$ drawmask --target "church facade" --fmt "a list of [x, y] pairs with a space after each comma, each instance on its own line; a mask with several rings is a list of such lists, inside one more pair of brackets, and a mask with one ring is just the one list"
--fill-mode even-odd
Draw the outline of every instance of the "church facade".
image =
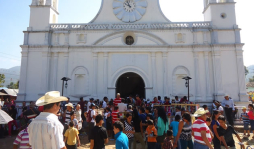
[[[249, 101], [246, 94], [245, 77], [243, 61], [243, 43], [241, 43], [240, 30], [236, 23], [235, 4], [234, 0], [204, 0], [204, 22], [172, 22], [166, 18], [160, 8], [159, 0], [102, 0], [100, 10], [93, 20], [86, 24], [58, 24], [58, 6], [59, 0], [33, 0], [30, 6], [30, 25], [24, 33], [24, 42], [22, 46], [22, 57], [20, 83], [20, 88], [17, 101], [31, 101], [36, 100], [48, 91], [54, 90], [63, 91], [63, 95], [70, 97], [72, 101], [78, 101], [80, 97], [101, 99], [105, 96], [113, 99], [119, 91], [123, 97], [138, 94], [143, 97], [151, 99], [156, 96], [167, 96], [171, 98], [187, 96], [188, 92], [186, 81], [182, 78], [188, 76], [192, 78], [189, 83], [190, 100], [197, 103], [212, 102], [213, 99], [222, 100], [227, 93], [236, 102], [243, 103]], [[72, 79], [62, 84], [63, 76]]]

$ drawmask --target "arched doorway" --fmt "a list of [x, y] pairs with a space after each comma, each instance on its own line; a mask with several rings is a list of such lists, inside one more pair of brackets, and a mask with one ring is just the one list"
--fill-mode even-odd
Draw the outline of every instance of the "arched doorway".
[[129, 72], [121, 75], [118, 79], [116, 83], [116, 93], [120, 93], [122, 98], [126, 98], [130, 95], [136, 96], [134, 95], [139, 94], [140, 96], [141, 97], [146, 98], [145, 95], [145, 84], [143, 79], [142, 78], [142, 77], [135, 73]]

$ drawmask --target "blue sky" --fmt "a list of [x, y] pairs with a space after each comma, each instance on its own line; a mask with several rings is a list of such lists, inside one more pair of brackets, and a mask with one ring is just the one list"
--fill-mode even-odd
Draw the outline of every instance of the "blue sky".
[[[24, 36], [22, 31], [26, 30], [29, 25], [29, 20], [30, 10], [29, 6], [33, 0], [0, 0], [0, 64], [0, 68], [10, 68], [14, 66], [19, 66], [21, 62], [21, 50], [20, 45], [23, 44], [23, 40]], [[86, 23], [92, 20], [97, 13], [100, 7], [101, 0], [60, 0], [59, 3], [59, 23]], [[253, 20], [254, 10], [253, 8], [254, 4], [254, 0], [234, 0], [237, 2], [236, 7], [237, 22], [240, 28], [242, 28], [241, 35], [243, 44], [245, 42], [244, 51], [244, 62], [246, 66], [254, 64], [253, 55], [254, 57], [254, 44], [252, 35], [254, 35]], [[170, 20], [174, 22], [182, 22], [199, 21], [203, 21], [203, 0], [160, 0], [161, 8], [166, 17]]]

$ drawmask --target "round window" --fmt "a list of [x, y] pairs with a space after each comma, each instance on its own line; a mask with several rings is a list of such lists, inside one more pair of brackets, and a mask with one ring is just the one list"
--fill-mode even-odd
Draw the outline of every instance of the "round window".
[[127, 45], [132, 45], [134, 42], [134, 38], [131, 36], [127, 36], [125, 42]]
[[226, 14], [225, 13], [221, 13], [221, 18], [225, 19], [226, 18]]

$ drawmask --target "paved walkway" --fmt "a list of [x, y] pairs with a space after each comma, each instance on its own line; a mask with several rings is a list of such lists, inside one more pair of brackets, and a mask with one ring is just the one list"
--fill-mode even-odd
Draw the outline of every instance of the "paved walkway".
[[[11, 137], [7, 137], [3, 139], [0, 139], [0, 149], [11, 149], [13, 148], [12, 144], [15, 139], [15, 136]], [[89, 149], [90, 147], [90, 145], [87, 140], [87, 136], [83, 136], [79, 137], [81, 138], [81, 147], [78, 147], [78, 149]], [[247, 145], [252, 145], [250, 146], [254, 147], [254, 140], [252, 138], [252, 133], [251, 136], [247, 139], [242, 140], [244, 141], [245, 147], [249, 146]], [[116, 149], [114, 148], [115, 146], [115, 141], [108, 141], [110, 142], [106, 145], [106, 149]], [[241, 149], [239, 145], [236, 143], [236, 149]], [[141, 148], [141, 144], [138, 144], [137, 149], [140, 149]], [[242, 139], [243, 135], [242, 132], [241, 134], [240, 132], [239, 134]], [[238, 142], [236, 137], [234, 135], [235, 142], [237, 142]]]

